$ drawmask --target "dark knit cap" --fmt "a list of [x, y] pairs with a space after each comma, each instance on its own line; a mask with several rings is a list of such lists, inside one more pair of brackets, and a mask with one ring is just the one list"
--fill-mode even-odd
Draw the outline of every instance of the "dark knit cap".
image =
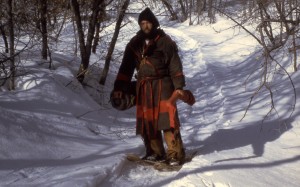
[[159, 23], [156, 17], [151, 10], [147, 7], [146, 9], [141, 12], [139, 16], [138, 21], [139, 24], [144, 20], [148, 21], [152, 23], [154, 28], [155, 28], [159, 27]]

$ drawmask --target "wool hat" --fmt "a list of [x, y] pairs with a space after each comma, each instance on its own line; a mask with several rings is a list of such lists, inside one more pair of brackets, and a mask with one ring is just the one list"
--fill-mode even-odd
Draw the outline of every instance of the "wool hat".
[[159, 27], [159, 23], [156, 17], [151, 10], [147, 7], [146, 9], [141, 12], [138, 18], [138, 22], [139, 24], [144, 20], [148, 21], [152, 23], [154, 28], [155, 28]]

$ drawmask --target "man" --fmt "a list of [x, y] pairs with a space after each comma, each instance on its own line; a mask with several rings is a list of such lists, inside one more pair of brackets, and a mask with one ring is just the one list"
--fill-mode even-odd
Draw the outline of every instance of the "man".
[[[123, 110], [128, 108], [136, 104], [137, 109], [136, 124], [136, 130], [137, 134], [141, 134], [146, 148], [146, 154], [143, 159], [162, 161], [166, 160], [171, 165], [179, 165], [183, 163], [185, 156], [184, 150], [179, 128], [180, 126], [176, 105], [176, 100], [180, 99], [191, 105], [195, 103], [194, 96], [187, 90], [182, 90], [185, 85], [185, 79], [183, 74], [181, 61], [178, 55], [178, 50], [175, 43], [164, 31], [159, 28], [159, 23], [157, 19], [150, 9], [146, 8], [139, 16], [138, 21], [141, 30], [130, 40], [126, 47], [121, 65], [114, 85], [114, 89], [112, 93], [112, 102], [114, 107]], [[168, 149], [166, 154], [163, 144], [161, 131], [163, 131], [164, 138]], [[131, 82], [135, 68], [137, 72], [136, 76], [137, 80], [136, 84]]]

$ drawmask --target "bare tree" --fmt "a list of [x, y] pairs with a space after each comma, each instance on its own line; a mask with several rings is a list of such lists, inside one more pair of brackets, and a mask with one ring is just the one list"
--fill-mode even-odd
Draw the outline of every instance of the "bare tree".
[[10, 90], [14, 90], [15, 88], [15, 47], [14, 40], [15, 42], [14, 35], [14, 26], [13, 9], [13, 5], [12, 0], [6, 0], [7, 10], [7, 16], [8, 22], [7, 20], [8, 25], [9, 39], [9, 45], [10, 71], [10, 77], [9, 88]]
[[165, 5], [171, 16], [171, 20], [178, 20], [178, 18], [177, 14], [174, 10], [171, 4], [168, 0], [161, 0], [161, 2]]
[[5, 46], [5, 52], [8, 53], [9, 52], [9, 48], [7, 38], [5, 31], [4, 26], [1, 21], [0, 19], [0, 32], [2, 36]]
[[125, 13], [129, 4], [130, 0], [125, 0], [122, 6], [119, 14], [117, 20], [113, 37], [112, 38], [108, 51], [106, 56], [104, 68], [100, 79], [99, 83], [103, 85], [105, 84], [106, 79], [109, 69], [110, 63], [117, 39], [121, 28], [121, 24], [125, 15]]
[[[215, 7], [214, 8], [229, 18], [251, 35], [262, 47], [263, 60], [259, 69], [261, 70], [262, 80], [251, 98], [248, 106], [243, 117], [244, 118], [247, 112], [252, 105], [253, 99], [264, 89], [269, 92], [271, 107], [265, 117], [265, 119], [274, 111], [278, 114], [275, 106], [273, 89], [270, 83], [271, 83], [278, 69], [286, 75], [290, 81], [294, 97], [290, 117], [295, 110], [296, 98], [296, 92], [295, 87], [290, 75], [283, 65], [275, 59], [279, 51], [282, 53], [287, 53], [286, 48], [289, 48], [292, 53], [293, 51], [294, 61], [294, 67], [296, 71], [295, 59], [297, 58], [296, 35], [299, 31], [300, 18], [298, 13], [299, 7], [297, 1], [289, 0], [291, 1], [283, 0], [256, 0], [255, 8], [247, 14], [243, 14], [243, 18], [235, 18], [227, 13]], [[256, 23], [258, 23], [256, 30], [251, 32], [243, 25], [249, 24], [249, 21], [254, 19]], [[257, 15], [259, 16], [252, 16]]]
[[42, 36], [42, 58], [46, 60], [47, 60], [48, 41], [47, 28], [47, 4], [48, 4], [47, 0], [39, 0], [39, 4], [40, 14], [41, 32]]
[[[193, 16], [196, 15], [198, 19], [198, 25], [200, 22], [200, 17], [208, 17], [210, 21], [210, 23], [215, 23], [216, 19], [214, 7], [216, 7], [220, 9], [224, 9], [227, 1], [223, 2], [223, 0], [179, 0], [175, 3], [174, 1], [164, 0], [160, 0], [167, 9], [171, 16], [172, 21], [173, 20], [178, 20], [182, 22], [187, 20], [189, 17], [190, 23], [191, 26], [194, 22], [192, 19]], [[205, 12], [208, 14], [203, 14]], [[180, 15], [182, 16], [177, 16]]]
[[91, 3], [91, 13], [89, 17], [88, 28], [88, 32], [86, 38], [86, 42], [85, 39], [84, 30], [82, 22], [80, 7], [80, 6], [77, 0], [71, 0], [71, 4], [73, 9], [78, 34], [80, 51], [81, 57], [81, 63], [77, 76], [78, 81], [82, 83], [84, 79], [84, 76], [87, 71], [88, 65], [89, 67], [89, 63], [91, 52], [92, 46], [92, 42], [94, 38], [95, 28], [99, 11], [100, 11], [100, 7], [101, 3], [105, 0], [92, 0]]
[[98, 19], [96, 24], [96, 28], [94, 42], [92, 48], [92, 52], [95, 53], [96, 53], [96, 49], [99, 43], [100, 37], [101, 28], [101, 24], [106, 18], [106, 14], [105, 9], [107, 5], [107, 4], [102, 3], [100, 9], [98, 16]]

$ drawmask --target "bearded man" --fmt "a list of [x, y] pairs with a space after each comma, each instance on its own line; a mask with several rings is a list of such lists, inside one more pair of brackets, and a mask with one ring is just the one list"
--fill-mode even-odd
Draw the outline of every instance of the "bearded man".
[[[176, 100], [180, 99], [189, 104], [193, 105], [195, 101], [193, 94], [187, 90], [183, 90], [185, 83], [182, 64], [178, 52], [177, 44], [161, 29], [158, 20], [150, 9], [147, 8], [140, 13], [138, 20], [140, 29], [127, 45], [124, 54], [123, 58], [114, 86], [111, 98], [114, 107], [120, 110], [124, 110], [136, 104], [136, 133], [141, 135], [145, 145], [146, 150], [146, 154], [143, 159], [158, 161], [166, 161], [171, 165], [179, 165], [183, 163], [185, 158], [185, 153], [180, 132], [180, 124], [177, 111]], [[137, 70], [136, 79], [136, 83], [131, 82], [135, 69]], [[165, 152], [163, 141], [163, 136], [167, 146], [167, 152]]]

